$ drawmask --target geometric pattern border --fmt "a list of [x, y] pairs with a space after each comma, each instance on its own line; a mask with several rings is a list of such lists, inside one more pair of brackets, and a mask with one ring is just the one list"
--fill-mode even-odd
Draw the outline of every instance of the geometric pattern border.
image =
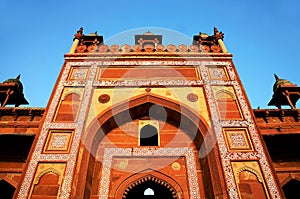
[[[241, 87], [235, 72], [230, 62], [225, 62], [219, 61], [217, 62], [210, 61], [206, 62], [202, 62], [200, 66], [201, 75], [204, 82], [204, 88], [207, 98], [210, 109], [211, 115], [218, 144], [223, 170], [226, 174], [225, 177], [227, 188], [229, 194], [229, 198], [239, 198], [239, 196], [231, 164], [232, 161], [251, 160], [258, 160], [259, 163], [262, 169], [262, 173], [266, 179], [266, 184], [270, 193], [270, 197], [276, 199], [281, 198], [278, 188], [275, 183], [275, 177], [272, 173], [272, 169], [270, 168], [270, 164], [267, 159], [257, 128], [250, 112], [250, 108], [247, 103], [245, 98]], [[212, 88], [212, 87], [216, 85], [224, 86], [229, 85], [233, 86], [236, 93], [236, 97], [243, 115], [244, 116], [243, 120], [230, 120], [224, 121], [220, 120], [216, 105]], [[228, 150], [228, 149], [223, 132], [223, 128], [228, 128], [226, 127], [239, 128], [247, 128], [252, 140], [253, 147], [256, 151], [233, 152]], [[227, 71], [231, 81], [215, 80], [210, 80], [207, 71], [207, 65], [213, 65], [217, 66], [226, 65]], [[226, 82], [231, 82], [227, 85]]]
[[212, 65], [214, 66], [208, 65], [206, 66], [209, 73], [209, 78], [212, 80], [229, 80], [228, 74], [226, 68], [226, 66], [218, 66]]
[[[221, 159], [223, 170], [226, 174], [225, 177], [229, 198], [238, 198], [238, 194], [233, 171], [232, 170], [231, 162], [248, 159], [251, 160], [258, 160], [263, 175], [266, 180], [266, 185], [270, 193], [270, 197], [276, 199], [281, 198], [277, 187], [259, 135], [258, 130], [252, 118], [248, 104], [244, 97], [242, 89], [239, 84], [235, 71], [231, 65], [231, 60], [225, 61], [103, 61], [99, 60], [75, 61], [77, 58], [70, 62], [68, 62], [64, 70], [58, 83], [48, 111], [36, 144], [33, 154], [29, 161], [28, 167], [17, 198], [22, 199], [26, 199], [37, 167], [39, 162], [67, 162], [61, 192], [59, 198], [68, 199], [70, 195], [71, 187], [72, 177], [76, 164], [76, 158], [84, 123], [84, 114], [80, 114], [76, 123], [66, 123], [52, 122], [53, 117], [61, 95], [63, 90], [64, 86], [76, 86], [85, 87], [85, 90], [81, 107], [79, 112], [86, 112], [90, 101], [93, 87], [98, 86], [123, 86], [127, 87], [136, 86], [158, 85], [173, 86], [203, 86], [206, 96], [213, 123], [213, 131], [215, 132]], [[113, 81], [101, 81], [95, 80], [98, 67], [106, 67], [114, 65], [132, 66], [137, 65], [173, 65], [177, 66], [194, 65], [200, 68], [201, 80], [152, 80]], [[244, 120], [233, 120], [223, 121], [219, 120], [218, 114], [211, 85], [229, 85], [233, 86], [242, 112], [244, 116]], [[49, 129], [74, 129], [74, 135], [69, 154], [42, 154]], [[252, 144], [255, 151], [243, 152], [232, 152], [228, 150], [222, 129], [226, 127], [234, 127], [247, 128], [252, 140]], [[230, 80], [210, 80], [206, 65], [219, 66], [225, 66]], [[90, 67], [87, 80], [71, 81], [68, 78], [71, 66], [86, 67]], [[200, 198], [199, 191], [194, 198]]]
[[162, 156], [166, 157], [175, 156], [185, 156], [186, 160], [189, 188], [190, 195], [190, 199], [200, 199], [200, 194], [198, 180], [196, 167], [194, 154], [192, 148], [185, 147], [181, 148], [105, 148], [104, 153], [104, 157], [102, 171], [101, 178], [98, 195], [99, 195], [99, 199], [108, 199], [109, 188], [111, 171], [112, 161], [114, 156], [120, 156], [125, 157], [123, 156], [133, 157]]
[[233, 152], [242, 151], [253, 151], [253, 147], [252, 146], [251, 141], [249, 138], [249, 136], [247, 128], [223, 128], [224, 137], [226, 138], [225, 140], [229, 151]]
[[89, 70], [89, 68], [87, 67], [82, 67], [84, 66], [78, 67], [74, 67], [76, 66], [72, 67], [71, 68], [70, 77], [69, 75], [68, 80], [72, 81], [73, 80], [86, 80], [88, 76]]
[[47, 138], [44, 150], [42, 151], [45, 153], [69, 153], [72, 140], [73, 136], [73, 131], [63, 130], [50, 130], [50, 131]]

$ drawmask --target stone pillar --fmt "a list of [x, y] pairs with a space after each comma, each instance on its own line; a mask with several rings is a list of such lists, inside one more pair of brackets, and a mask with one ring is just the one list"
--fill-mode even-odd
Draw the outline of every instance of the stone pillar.
[[224, 43], [222, 39], [218, 39], [218, 43], [221, 48], [221, 49], [223, 53], [228, 53], [228, 52]]
[[218, 43], [223, 53], [228, 53], [228, 52], [225, 45], [223, 41], [224, 35], [221, 31], [220, 33], [216, 27], [214, 27], [214, 35], [216, 39], [216, 40]]
[[80, 41], [79, 39], [75, 38], [69, 52], [69, 54], [71, 54], [75, 53], [77, 47]]
[[69, 52], [71, 54], [75, 53], [76, 49], [79, 44], [80, 40], [83, 35], [83, 28], [81, 27], [74, 36], [73, 43]]

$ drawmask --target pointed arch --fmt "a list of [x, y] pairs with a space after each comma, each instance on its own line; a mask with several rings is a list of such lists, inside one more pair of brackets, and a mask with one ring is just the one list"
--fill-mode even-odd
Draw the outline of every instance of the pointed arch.
[[164, 187], [171, 193], [172, 197], [176, 199], [177, 198], [183, 199], [184, 198], [183, 191], [181, 187], [173, 178], [162, 173], [151, 169], [147, 169], [139, 172], [130, 176], [125, 180], [119, 186], [116, 190], [114, 196], [116, 198], [127, 198], [127, 196], [134, 188], [139, 186], [143, 184], [143, 183], [154, 184], [159, 184]]
[[234, 93], [224, 89], [219, 89], [215, 94], [215, 99], [217, 104], [217, 108], [219, 113], [220, 119], [224, 120], [229, 119], [242, 119], [242, 115], [238, 102]]
[[60, 102], [55, 118], [55, 121], [76, 121], [80, 106], [81, 100], [81, 96], [77, 92], [71, 91], [73, 92], [67, 92], [63, 94], [62, 99]]
[[44, 175], [49, 174], [53, 174], [58, 176], [59, 178], [58, 182], [61, 182], [62, 180], [62, 176], [61, 172], [52, 167], [50, 168], [49, 168], [45, 170], [38, 174], [37, 178], [35, 179], [34, 184], [38, 184], [40, 180]]
[[252, 198], [258, 198], [265, 199], [269, 198], [268, 193], [266, 189], [262, 175], [257, 171], [254, 169], [247, 166], [245, 166], [238, 170], [237, 175], [238, 176], [237, 181], [239, 192], [242, 199], [251, 197]]
[[[239, 176], [242, 172], [247, 171], [255, 175], [258, 180], [258, 181], [262, 183], [263, 181], [261, 174], [259, 172], [252, 168], [247, 166], [245, 166], [241, 168], [237, 171], [237, 176]], [[239, 183], [238, 181], [237, 183]]]
[[[204, 118], [186, 105], [168, 98], [150, 93], [146, 93], [117, 103], [103, 111], [92, 120], [83, 133], [80, 145], [81, 151], [78, 155], [81, 160], [77, 167], [78, 179], [74, 180], [74, 192], [71, 196], [88, 197], [97, 193], [89, 188], [92, 187], [99, 187], [100, 183], [99, 178], [101, 174], [102, 163], [98, 162], [96, 154], [103, 139], [107, 134], [117, 128], [117, 124], [124, 124], [131, 122], [135, 119], [139, 119], [145, 117], [152, 105], [158, 105], [164, 108], [167, 113], [167, 122], [190, 137], [194, 147], [195, 153], [199, 153], [201, 146], [201, 151], [207, 151], [204, 156], [199, 156], [197, 160], [195, 159], [197, 166], [202, 168], [204, 174], [199, 174], [203, 184], [208, 184], [204, 187], [208, 187], [203, 194], [209, 197], [214, 197], [214, 194], [218, 195], [226, 192], [226, 187], [220, 182], [225, 180], [221, 170], [221, 164], [217, 147], [215, 144], [215, 135]], [[83, 186], [78, 183], [84, 181], [87, 183]], [[205, 136], [210, 138], [204, 141]], [[214, 184], [214, 186], [208, 185], [209, 184]], [[158, 120], [161, 118], [154, 118]]]
[[162, 96], [149, 93], [143, 94], [121, 102], [114, 105], [108, 108], [104, 111], [95, 117], [86, 130], [83, 136], [83, 142], [86, 148], [92, 152], [92, 154], [95, 154], [96, 148], [104, 136], [113, 128], [118, 124], [128, 122], [146, 113], [140, 110], [148, 110], [151, 105], [155, 104], [164, 107], [168, 112], [169, 110], [168, 119], [171, 121], [175, 121], [184, 132], [191, 132], [190, 136], [198, 148], [208, 133], [212, 140], [214, 136], [208, 124], [203, 117], [190, 108], [186, 105], [177, 101], [172, 100]]
[[[221, 89], [217, 91], [216, 94], [216, 98], [218, 99], [222, 98], [221, 99], [231, 98], [232, 100], [236, 100], [236, 99], [235, 95], [231, 92], [227, 90], [223, 89]], [[220, 96], [220, 95], [224, 95], [225, 96]], [[229, 97], [226, 97], [227, 96]]]

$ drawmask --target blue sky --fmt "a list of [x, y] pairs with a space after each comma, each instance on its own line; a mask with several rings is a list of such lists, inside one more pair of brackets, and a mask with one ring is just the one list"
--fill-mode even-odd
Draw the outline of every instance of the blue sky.
[[100, 0], [96, 1], [88, 0], [83, 1], [55, 0], [0, 0], [0, 16], [1, 66], [0, 81], [2, 82], [7, 79], [21, 74], [25, 95], [31, 106], [36, 107], [45, 107], [47, 103], [57, 77], [64, 61], [63, 55], [69, 51], [74, 34], [80, 27], [84, 27], [85, 34], [97, 31], [107, 39], [121, 32], [132, 29], [144, 27], [157, 27], [175, 30], [190, 37], [202, 31], [212, 35], [214, 25], [226, 34], [224, 40], [229, 52], [233, 54], [233, 60], [249, 98], [253, 108], [259, 107], [267, 109], [267, 104], [271, 98], [274, 79], [273, 74], [277, 73], [280, 78], [288, 79], [294, 83], [300, 85], [299, 75], [300, 39], [300, 2], [296, 0], [275, 0], [271, 1], [257, 0], [248, 1], [244, 0], [211, 1], [177, 0], [168, 1], [158, 0], [147, 1], [139, 0], [116, 0], [108, 1]]

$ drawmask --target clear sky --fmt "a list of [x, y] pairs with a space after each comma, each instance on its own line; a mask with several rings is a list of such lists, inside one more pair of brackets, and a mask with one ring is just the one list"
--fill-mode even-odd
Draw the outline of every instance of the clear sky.
[[153, 0], [149, 1], [139, 0], [71, 0], [0, 0], [0, 24], [1, 62], [0, 83], [21, 73], [21, 80], [24, 86], [24, 94], [32, 107], [45, 107], [47, 103], [57, 77], [64, 61], [63, 55], [68, 52], [72, 43], [73, 36], [79, 28], [83, 26], [85, 34], [97, 31], [107, 39], [121, 32], [132, 29], [144, 27], [157, 27], [175, 30], [190, 37], [201, 32], [213, 34], [213, 26], [218, 27], [225, 35], [224, 41], [230, 53], [234, 55], [233, 60], [249, 98], [253, 108], [259, 107], [267, 109], [267, 104], [271, 98], [274, 79], [273, 74], [277, 73], [280, 78], [288, 79], [293, 83], [300, 85], [299, 73], [300, 41], [300, 1], [296, 0], [222, 0], [207, 1], [195, 0]]

